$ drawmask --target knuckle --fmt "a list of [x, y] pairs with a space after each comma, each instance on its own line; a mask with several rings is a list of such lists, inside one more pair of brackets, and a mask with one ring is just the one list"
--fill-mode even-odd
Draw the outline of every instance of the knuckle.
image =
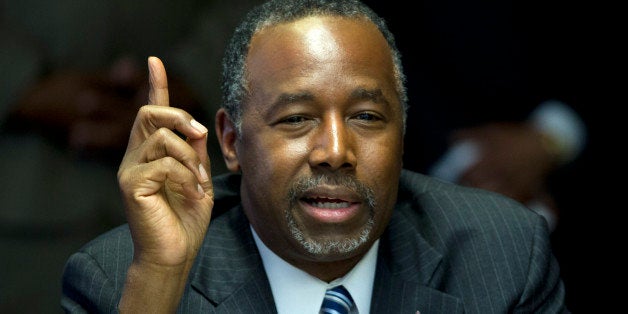
[[118, 182], [120, 188], [123, 193], [127, 194], [131, 191], [133, 190], [135, 179], [136, 179], [131, 169], [120, 169], [117, 174]]
[[172, 169], [178, 166], [179, 164], [179, 162], [174, 158], [170, 156], [166, 156], [161, 159], [162, 164], [165, 168], [166, 169]]
[[126, 179], [126, 173], [125, 169], [120, 168], [117, 173], [117, 178], [119, 182], [125, 181]]
[[138, 113], [139, 116], [147, 116], [149, 115], [151, 110], [150, 107], [152, 106], [148, 105], [144, 105], [139, 108]]
[[164, 141], [163, 144], [167, 144], [165, 142], [172, 132], [170, 129], [163, 127], [161, 127], [154, 132], [154, 136], [158, 137], [161, 141]]

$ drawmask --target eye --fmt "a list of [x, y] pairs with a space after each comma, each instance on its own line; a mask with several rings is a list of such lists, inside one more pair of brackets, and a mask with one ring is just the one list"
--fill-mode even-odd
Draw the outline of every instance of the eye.
[[357, 114], [353, 117], [356, 119], [364, 121], [371, 121], [373, 122], [381, 120], [381, 118], [375, 114], [370, 112], [362, 112]]
[[275, 123], [272, 124], [274, 129], [279, 132], [283, 132], [287, 136], [302, 136], [316, 124], [316, 119], [312, 116], [300, 114], [295, 114], [293, 115], [287, 115], [283, 117], [278, 119]]
[[293, 124], [297, 124], [302, 123], [306, 121], [306, 117], [302, 116], [294, 115], [296, 116], [290, 116], [280, 121], [280, 123]]

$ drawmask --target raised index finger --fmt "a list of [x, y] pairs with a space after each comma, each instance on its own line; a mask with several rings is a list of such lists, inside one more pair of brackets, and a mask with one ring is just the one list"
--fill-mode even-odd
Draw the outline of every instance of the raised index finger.
[[149, 76], [149, 104], [153, 105], [164, 106], [169, 106], [169, 102], [168, 85], [166, 73], [165, 68], [161, 60], [156, 57], [152, 56], [148, 58]]

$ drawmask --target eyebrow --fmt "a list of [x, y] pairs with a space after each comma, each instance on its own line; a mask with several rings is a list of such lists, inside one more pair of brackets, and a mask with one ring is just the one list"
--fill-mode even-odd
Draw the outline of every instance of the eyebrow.
[[[382, 90], [377, 88], [373, 89], [362, 88], [358, 88], [350, 93], [349, 99], [353, 101], [360, 100], [368, 100], [377, 103], [383, 104], [389, 106], [389, 102], [383, 94]], [[312, 101], [316, 98], [313, 93], [306, 91], [301, 92], [293, 93], [283, 93], [272, 103], [272, 108], [278, 108], [295, 103], [308, 101]]]
[[[374, 89], [358, 88], [351, 93], [349, 99], [371, 100], [380, 103], [386, 103], [388, 102], [384, 96], [381, 89]], [[292, 93], [284, 93], [280, 95], [274, 103], [276, 105], [282, 105], [302, 101], [310, 101], [315, 98], [313, 94], [309, 92], [305, 91], [306, 92]]]
[[309, 92], [300, 92], [298, 93], [285, 93], [281, 94], [273, 104], [273, 107], [277, 107], [286, 105], [297, 102], [314, 100], [314, 98], [315, 98], [313, 94]]
[[384, 96], [384, 94], [381, 89], [374, 89], [358, 88], [352, 92], [350, 98], [353, 99], [366, 99], [371, 100], [375, 102], [382, 103], [386, 103], [388, 102]]
[[350, 98], [352, 100], [369, 100], [378, 103], [389, 105], [388, 101], [384, 95], [381, 89], [374, 89], [358, 88], [351, 93]]

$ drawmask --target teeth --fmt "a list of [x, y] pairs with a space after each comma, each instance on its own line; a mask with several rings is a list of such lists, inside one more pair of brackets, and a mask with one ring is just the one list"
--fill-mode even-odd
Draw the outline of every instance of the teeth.
[[348, 202], [313, 202], [312, 205], [319, 208], [336, 209], [341, 208], [345, 208], [349, 206], [351, 204]]

